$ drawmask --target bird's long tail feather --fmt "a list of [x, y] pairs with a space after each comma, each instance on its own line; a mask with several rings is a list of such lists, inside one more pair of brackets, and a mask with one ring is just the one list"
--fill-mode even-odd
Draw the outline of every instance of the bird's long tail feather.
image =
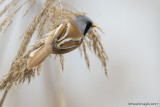
[[50, 49], [47, 49], [49, 48], [45, 45], [42, 46], [36, 50], [35, 51], [33, 54], [34, 55], [30, 55], [32, 56], [28, 59], [27, 66], [28, 69], [36, 68], [36, 67], [40, 66], [40, 65], [52, 52], [51, 53]]

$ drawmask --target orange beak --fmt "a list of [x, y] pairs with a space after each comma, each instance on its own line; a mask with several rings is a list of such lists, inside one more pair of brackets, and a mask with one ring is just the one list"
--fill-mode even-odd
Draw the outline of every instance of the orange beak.
[[94, 23], [92, 26], [93, 27], [97, 27]]

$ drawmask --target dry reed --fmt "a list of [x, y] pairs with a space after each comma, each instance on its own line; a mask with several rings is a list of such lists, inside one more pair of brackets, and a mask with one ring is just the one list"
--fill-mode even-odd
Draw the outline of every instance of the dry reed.
[[3, 2], [6, 0], [1, 0], [0, 3], [0, 5], [4, 3]]
[[[45, 34], [52, 30], [60, 24], [65, 21], [79, 15], [83, 14], [85, 13], [81, 13], [64, 8], [60, 2], [60, 0], [58, 2], [54, 0], [46, 0], [46, 2], [44, 8], [34, 17], [32, 21], [25, 30], [21, 37], [23, 40], [17, 53], [10, 67], [10, 69], [8, 73], [0, 80], [0, 91], [4, 89], [8, 91], [11, 87], [12, 85], [22, 83], [25, 81], [28, 81], [28, 83], [32, 80], [30, 79], [35, 77], [36, 70], [38, 76], [40, 73], [40, 68], [29, 70], [27, 68], [27, 62], [30, 53], [39, 47], [44, 44], [44, 42]], [[105, 71], [106, 76], [107, 74], [107, 66], [106, 62], [107, 60], [107, 56], [102, 45], [100, 40], [100, 36], [98, 32], [102, 32], [100, 28], [96, 28], [98, 29], [94, 29], [89, 32], [88, 33], [84, 41], [80, 47], [79, 48], [81, 56], [83, 52], [84, 54], [85, 60], [88, 67], [89, 69], [90, 67], [90, 63], [89, 58], [87, 52], [87, 48], [95, 53], [95, 54], [99, 59], [100, 60]], [[27, 3], [31, 1], [32, 0], [27, 0], [20, 5], [17, 4], [22, 0], [13, 0], [8, 4], [6, 5], [4, 9], [0, 12], [0, 17], [4, 14], [8, 14], [0, 24], [0, 31], [5, 25], [6, 27], [4, 31], [7, 31], [7, 29], [12, 23], [14, 17], [21, 8]], [[35, 31], [38, 31], [37, 38], [41, 40], [39, 40], [34, 44], [30, 50], [26, 51], [26, 49]], [[64, 69], [64, 59], [63, 55], [59, 55], [60, 59], [60, 62], [62, 70]], [[29, 10], [32, 8], [36, 1], [32, 1], [31, 6], [27, 9], [25, 14], [24, 15], [28, 14]], [[0, 3], [4, 1], [3, 0], [0, 2]], [[9, 11], [12, 10], [13, 8], [13, 11]]]
[[35, 5], [36, 1], [37, 0], [33, 0], [30, 6], [23, 15], [23, 17], [26, 16], [33, 6]]

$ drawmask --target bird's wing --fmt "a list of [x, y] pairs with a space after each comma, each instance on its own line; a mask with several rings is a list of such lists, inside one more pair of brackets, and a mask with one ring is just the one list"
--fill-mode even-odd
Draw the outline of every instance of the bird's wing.
[[60, 25], [56, 28], [53, 40], [53, 42], [60, 42], [60, 40], [64, 37], [66, 33], [68, 28], [67, 23], [66, 21], [65, 23], [64, 23]]
[[67, 24], [67, 22], [61, 25], [57, 28], [55, 32], [55, 36], [53, 40], [53, 44], [55, 49], [68, 49], [77, 47], [82, 43], [83, 37], [76, 25], [72, 22], [71, 21], [69, 22]]
[[82, 39], [72, 40], [72, 38], [67, 38], [69, 39], [66, 39], [62, 41], [58, 44], [55, 46], [55, 48], [60, 49], [68, 49], [77, 47], [82, 43]]

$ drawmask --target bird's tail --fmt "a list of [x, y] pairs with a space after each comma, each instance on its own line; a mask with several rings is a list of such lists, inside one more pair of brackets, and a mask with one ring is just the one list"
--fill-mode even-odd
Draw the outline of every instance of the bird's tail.
[[52, 53], [51, 49], [50, 49], [45, 45], [42, 46], [36, 50], [34, 51], [32, 51], [34, 52], [29, 55], [32, 56], [28, 59], [27, 66], [28, 69], [36, 68], [36, 67], [40, 66], [41, 63]]

